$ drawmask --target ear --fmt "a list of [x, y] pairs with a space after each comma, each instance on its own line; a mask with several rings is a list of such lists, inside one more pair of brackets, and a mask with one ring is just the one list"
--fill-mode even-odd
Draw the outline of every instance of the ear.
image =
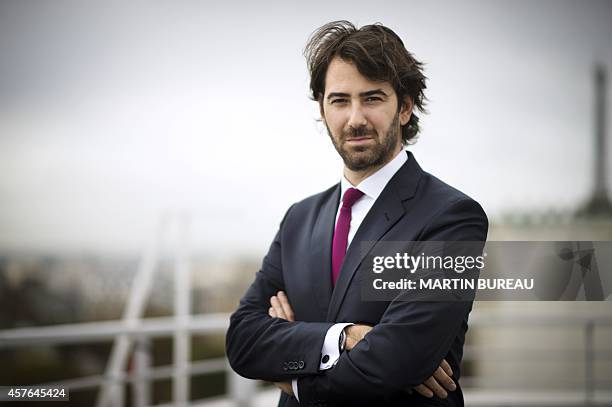
[[325, 124], [326, 122], [325, 117], [324, 106], [323, 108], [322, 96], [319, 100], [319, 104], [321, 119]]
[[407, 124], [411, 117], [413, 109], [414, 104], [412, 99], [410, 96], [406, 96], [403, 101], [399, 114], [400, 125], [403, 126]]

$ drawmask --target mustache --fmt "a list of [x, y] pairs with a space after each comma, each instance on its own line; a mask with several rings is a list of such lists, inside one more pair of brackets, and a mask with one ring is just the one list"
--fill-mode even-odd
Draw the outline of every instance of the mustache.
[[343, 132], [343, 138], [359, 138], [363, 137], [374, 136], [378, 133], [373, 129], [368, 129], [367, 126], [361, 126], [357, 128], [350, 127], [349, 130]]

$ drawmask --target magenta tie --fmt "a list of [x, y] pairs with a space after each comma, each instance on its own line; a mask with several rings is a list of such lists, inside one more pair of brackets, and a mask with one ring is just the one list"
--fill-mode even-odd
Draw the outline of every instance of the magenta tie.
[[354, 204], [364, 193], [359, 190], [354, 188], [350, 188], [345, 191], [342, 200], [342, 204], [334, 232], [332, 248], [332, 282], [334, 287], [339, 276], [341, 267], [347, 250], [348, 235], [350, 227], [352, 207]]

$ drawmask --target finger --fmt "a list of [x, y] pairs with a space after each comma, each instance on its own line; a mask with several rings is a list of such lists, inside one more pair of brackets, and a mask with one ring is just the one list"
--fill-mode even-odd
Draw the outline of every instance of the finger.
[[271, 296], [271, 304], [274, 308], [279, 318], [287, 320], [287, 318], [279, 301], [277, 297], [273, 296], [272, 298]]
[[417, 391], [417, 392], [426, 397], [429, 398], [433, 397], [433, 393], [429, 388], [422, 384], [421, 384], [413, 388]]
[[432, 391], [433, 391], [436, 396], [440, 398], [445, 399], [448, 395], [447, 393], [441, 385], [435, 380], [433, 376], [426, 380], [424, 384]]
[[270, 298], [270, 303], [272, 308], [273, 308], [277, 318], [283, 318], [283, 315], [282, 308], [275, 295]]
[[276, 312], [274, 308], [272, 307], [270, 307], [268, 311], [269, 316], [273, 317], [271, 318], [276, 318], [278, 317]]
[[453, 374], [453, 373], [452, 369], [448, 363], [445, 359], [443, 359], [440, 365], [445, 372], [448, 376], [452, 376]]
[[283, 309], [288, 321], [294, 321], [294, 314], [292, 309], [289, 303], [288, 298], [284, 292], [283, 291], [279, 291], [277, 296]]
[[447, 390], [453, 391], [457, 388], [452, 378], [449, 376], [447, 374], [441, 367], [438, 367], [433, 376], [435, 380]]
[[285, 390], [285, 389], [282, 382], [273, 382], [274, 385], [279, 389], [284, 392]]

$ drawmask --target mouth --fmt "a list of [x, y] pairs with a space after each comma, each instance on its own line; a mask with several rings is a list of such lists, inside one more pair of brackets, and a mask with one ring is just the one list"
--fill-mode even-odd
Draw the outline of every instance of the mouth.
[[346, 143], [352, 145], [356, 145], [365, 144], [374, 139], [371, 137], [363, 136], [365, 137], [354, 137], [348, 138], [346, 139]]
[[346, 145], [350, 147], [356, 147], [354, 148], [364, 147], [370, 144], [372, 144], [374, 139], [371, 137], [351, 137], [346, 139], [345, 144]]

